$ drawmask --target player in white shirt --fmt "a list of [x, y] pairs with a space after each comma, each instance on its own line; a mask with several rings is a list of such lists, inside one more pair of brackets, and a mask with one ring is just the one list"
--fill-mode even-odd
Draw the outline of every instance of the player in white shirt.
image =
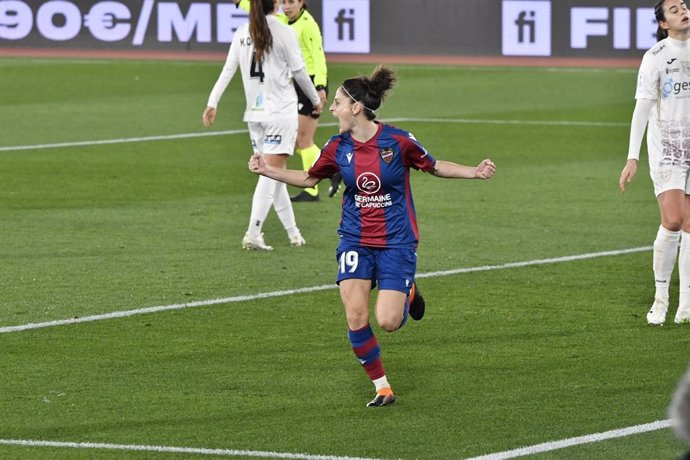
[[[250, 19], [235, 32], [225, 65], [211, 92], [201, 120], [206, 127], [211, 126], [216, 118], [216, 109], [221, 97], [239, 66], [242, 77], [246, 100], [246, 108], [243, 119], [247, 122], [254, 152], [262, 154], [266, 163], [278, 168], [287, 169], [287, 158], [294, 152], [298, 124], [297, 111], [297, 96], [292, 82], [293, 78], [313, 103], [315, 113], [320, 113], [323, 105], [305, 67], [295, 31], [282, 23], [274, 15], [278, 8], [278, 0], [251, 0]], [[244, 249], [273, 250], [265, 242], [261, 230], [272, 205], [273, 206], [294, 247], [306, 244], [296, 224], [294, 213], [286, 184], [261, 176], [258, 180], [253, 197], [250, 223], [242, 243]]]
[[669, 284], [680, 245], [679, 266], [680, 288], [679, 306], [675, 318], [676, 323], [690, 322], [690, 81], [690, 14], [684, 0], [658, 0], [654, 9], [658, 25], [657, 37], [658, 43], [644, 55], [639, 71], [636, 95], [636, 103], [632, 119], [627, 163], [620, 175], [619, 186], [624, 193], [626, 184], [631, 182], [636, 172], [642, 138], [646, 127], [650, 171], [661, 214], [661, 223], [654, 242], [653, 267], [655, 279], [655, 300], [647, 316], [648, 324], [663, 325], [669, 305]]

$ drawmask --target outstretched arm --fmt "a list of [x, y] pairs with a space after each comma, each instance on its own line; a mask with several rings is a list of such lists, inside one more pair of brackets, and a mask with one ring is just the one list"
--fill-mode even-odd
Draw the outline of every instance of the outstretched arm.
[[452, 162], [440, 160], [436, 161], [435, 167], [431, 173], [437, 177], [446, 178], [482, 179], [483, 180], [491, 178], [494, 174], [496, 170], [495, 164], [490, 159], [485, 159], [476, 167], [471, 167], [457, 164]]
[[313, 187], [320, 182], [320, 179], [308, 175], [306, 171], [300, 170], [283, 169], [272, 167], [266, 164], [263, 158], [259, 153], [254, 153], [250, 159], [248, 166], [250, 171], [293, 186], [304, 188], [309, 188]]

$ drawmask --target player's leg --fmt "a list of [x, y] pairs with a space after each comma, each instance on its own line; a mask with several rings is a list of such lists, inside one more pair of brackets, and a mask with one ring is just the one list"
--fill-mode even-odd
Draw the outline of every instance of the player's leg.
[[[318, 124], [318, 120], [308, 116], [300, 114], [298, 118], [298, 124], [299, 126], [297, 135], [296, 152], [300, 155], [302, 163], [303, 170], [308, 171], [313, 164], [320, 153], [320, 149], [314, 144], [314, 136]], [[292, 197], [293, 201], [303, 202], [314, 201], [318, 201], [319, 197], [318, 186], [311, 188], [306, 188], [296, 196]]]
[[[310, 100], [298, 85], [294, 84], [298, 99], [298, 123], [297, 138], [295, 150], [301, 158], [303, 170], [308, 171], [320, 153], [320, 149], [314, 144], [314, 138], [318, 123], [319, 115], [312, 114], [314, 107]], [[318, 185], [311, 188], [307, 188], [291, 198], [293, 202], [310, 202], [319, 201]]]
[[[388, 332], [392, 332], [397, 330], [404, 326], [407, 320], [409, 312], [409, 297], [408, 292], [380, 287], [377, 297], [375, 312], [376, 320], [379, 326], [384, 330]], [[387, 283], [382, 283], [383, 286]]]
[[653, 251], [653, 269], [655, 280], [655, 300], [647, 316], [648, 324], [660, 325], [664, 323], [669, 303], [669, 284], [675, 266], [680, 238], [683, 212], [683, 204], [685, 200], [684, 189], [671, 189], [659, 193], [657, 197], [661, 216], [661, 223], [654, 242]]
[[[377, 322], [381, 328], [388, 332], [392, 332], [401, 328], [407, 323], [408, 316], [416, 320], [420, 320], [424, 316], [425, 310], [425, 301], [415, 282], [413, 282], [411, 289], [406, 287], [402, 290], [379, 288], [379, 292], [376, 305], [376, 316]], [[388, 284], [384, 281], [381, 285], [385, 286]]]
[[409, 314], [416, 320], [423, 318], [425, 306], [424, 300], [416, 286], [414, 279], [416, 268], [416, 254], [413, 248], [396, 248], [376, 251], [376, 275], [379, 285], [379, 292], [376, 304], [376, 315], [377, 321], [381, 328], [390, 332], [398, 329], [405, 325]]
[[369, 322], [369, 300], [372, 287], [372, 279], [374, 267], [374, 257], [370, 249], [358, 247], [339, 247], [337, 254], [339, 268], [337, 280], [339, 285], [341, 298], [344, 306], [348, 328], [348, 336], [354, 353], [373, 384], [377, 393], [376, 397], [367, 406], [379, 406], [391, 404], [396, 400], [387, 378], [381, 357], [381, 349]]
[[[690, 196], [685, 194], [683, 213], [683, 220], [679, 258], [679, 275], [680, 283], [679, 306], [675, 316], [674, 321], [679, 324], [690, 322]], [[685, 193], [689, 193], [687, 189]]]
[[[409, 297], [407, 292], [391, 289], [380, 289], [377, 296], [375, 311], [376, 320], [380, 327], [387, 332], [391, 332], [403, 327], [407, 320], [409, 308]], [[375, 385], [376, 394], [373, 400], [368, 403], [368, 406], [375, 407], [389, 405], [395, 402], [396, 397], [384, 374], [383, 378], [376, 380], [372, 379]]]
[[286, 184], [279, 182], [276, 188], [276, 193], [274, 199], [274, 208], [282, 224], [288, 235], [290, 243], [293, 247], [304, 246], [306, 242], [296, 224], [294, 212]]
[[387, 378], [381, 357], [381, 351], [380, 346], [369, 322], [369, 310], [368, 306], [371, 287], [371, 281], [367, 279], [347, 279], [340, 282], [340, 288], [341, 298], [345, 307], [348, 329], [348, 335], [353, 351], [363, 368], [374, 385], [376, 392], [375, 398], [366, 405], [371, 406], [382, 406], [391, 404], [395, 401], [395, 397]]
[[[269, 211], [273, 203], [276, 186], [277, 181], [263, 176], [259, 176], [253, 196], [250, 218], [248, 229], [242, 241], [243, 248], [250, 250], [272, 250], [273, 248], [265, 243], [263, 237], [262, 228]], [[249, 122], [248, 126], [254, 152], [263, 153], [264, 130], [262, 124]]]
[[[293, 208], [290, 199], [286, 184], [278, 181], [274, 181], [273, 206], [283, 226], [287, 233], [292, 246], [302, 246], [306, 243], [297, 226]], [[281, 169], [286, 169], [288, 155], [280, 154], [265, 154], [264, 158], [267, 165]]]
[[[268, 165], [281, 169], [286, 169], [288, 159], [292, 154], [295, 142], [297, 123], [295, 119], [287, 119], [266, 124], [267, 139], [271, 142], [264, 142], [264, 159]], [[273, 206], [287, 234], [292, 246], [302, 246], [306, 243], [297, 226], [294, 212], [286, 184], [276, 181], [274, 192]]]

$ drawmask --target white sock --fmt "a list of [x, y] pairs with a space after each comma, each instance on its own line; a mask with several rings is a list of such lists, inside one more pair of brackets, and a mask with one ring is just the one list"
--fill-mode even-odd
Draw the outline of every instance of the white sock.
[[669, 293], [669, 284], [675, 264], [681, 232], [680, 230], [676, 232], [668, 230], [660, 225], [654, 244], [653, 257], [653, 269], [655, 280], [655, 287], [656, 289], [655, 298], [668, 301]]
[[682, 232], [680, 248], [679, 261], [680, 295], [679, 308], [690, 308], [690, 233]]
[[385, 375], [379, 379], [373, 380], [374, 385], [377, 392], [385, 388], [390, 388], [390, 384], [389, 384]]
[[277, 181], [260, 175], [256, 185], [253, 197], [251, 215], [248, 230], [249, 234], [256, 237], [260, 235], [263, 225], [273, 203]]
[[287, 232], [289, 237], [292, 237], [300, 233], [297, 227], [294, 212], [286, 184], [281, 182], [276, 182], [275, 192], [273, 202], [273, 206], [283, 226]]

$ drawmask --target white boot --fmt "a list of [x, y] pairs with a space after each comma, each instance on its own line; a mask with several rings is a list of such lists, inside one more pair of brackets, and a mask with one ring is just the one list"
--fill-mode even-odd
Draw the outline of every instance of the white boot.
[[667, 299], [656, 298], [651, 308], [646, 317], [648, 324], [653, 325], [658, 325], [660, 326], [664, 324], [669, 304]]

